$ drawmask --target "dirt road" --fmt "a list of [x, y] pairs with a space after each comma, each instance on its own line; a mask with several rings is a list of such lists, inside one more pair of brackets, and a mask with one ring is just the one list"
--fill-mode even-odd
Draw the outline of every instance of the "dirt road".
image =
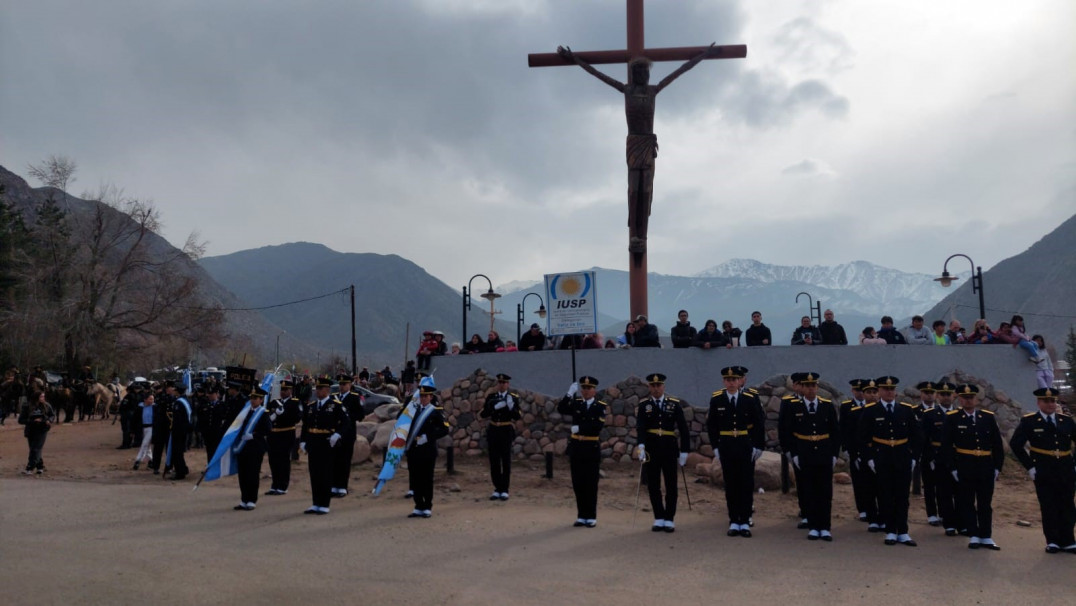
[[[433, 519], [406, 519], [412, 503], [403, 498], [405, 472], [377, 499], [367, 496], [374, 472], [370, 465], [356, 467], [352, 479], [359, 495], [334, 501], [330, 516], [301, 515], [310, 502], [305, 467], [295, 466], [292, 492], [283, 497], [261, 497], [255, 512], [232, 511], [239, 495], [234, 477], [211, 483], [192, 493], [193, 482], [172, 482], [129, 467], [134, 450], [114, 451], [117, 428], [97, 422], [56, 427], [45, 446], [46, 475], [26, 478], [17, 473], [25, 462], [25, 442], [16, 428], [0, 427], [0, 584], [7, 604], [157, 603], [166, 604], [354, 602], [436, 604], [620, 603], [627, 604], [717, 601], [813, 604], [834, 602], [992, 604], [1055, 602], [1076, 583], [1076, 556], [1045, 554], [1031, 484], [1011, 465], [998, 492], [995, 536], [1003, 552], [970, 551], [964, 538], [949, 538], [923, 522], [922, 501], [912, 499], [912, 533], [920, 547], [886, 546], [852, 516], [850, 487], [836, 486], [834, 543], [808, 542], [795, 527], [793, 495], [763, 494], [757, 500], [755, 538], [727, 538], [723, 492], [704, 484], [691, 484], [692, 512], [682, 494], [676, 534], [650, 533], [650, 514], [641, 510], [632, 528], [635, 466], [610, 468], [600, 490], [598, 528], [571, 528], [575, 513], [566, 464], [559, 460], [554, 480], [541, 479], [537, 464], [516, 464], [511, 502], [488, 502], [489, 485], [482, 461], [465, 460], [454, 477], [438, 472]], [[1015, 526], [1017, 518], [1034, 521], [1032, 529]], [[192, 454], [192, 469], [204, 467], [204, 459]]]

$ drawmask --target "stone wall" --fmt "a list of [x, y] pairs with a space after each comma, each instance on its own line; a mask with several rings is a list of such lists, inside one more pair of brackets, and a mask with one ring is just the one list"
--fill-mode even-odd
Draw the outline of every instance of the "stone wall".
[[[440, 391], [440, 398], [452, 432], [439, 443], [441, 447], [453, 446], [456, 452], [468, 456], [480, 456], [486, 452], [485, 421], [478, 416], [486, 397], [496, 389], [496, 378], [480, 369]], [[555, 411], [561, 396], [554, 397], [531, 391], [514, 389], [521, 397], [520, 409], [523, 417], [518, 426], [513, 451], [516, 458], [543, 459], [546, 452], [562, 455], [566, 452], [571, 423]], [[639, 401], [648, 397], [648, 389], [642, 379], [634, 376], [599, 390], [598, 397], [610, 404], [610, 420], [601, 435], [602, 457], [615, 462], [628, 462], [637, 442], [635, 412]], [[980, 386], [981, 407], [995, 412], [1003, 434], [1007, 441], [1023, 413], [1022, 406], [986, 381], [960, 373], [953, 373], [944, 378], [955, 383], [970, 382]], [[754, 386], [759, 393], [766, 415], [767, 449], [775, 450], [777, 446], [777, 419], [781, 397], [791, 391], [792, 386], [788, 375], [775, 375]], [[681, 399], [691, 435], [692, 451], [707, 459], [714, 457], [704, 425], [709, 402], [694, 403]], [[367, 423], [360, 423], [360, 435], [368, 438], [375, 452], [385, 449], [398, 407], [381, 407]], [[844, 387], [821, 381], [818, 394], [837, 403], [848, 397]], [[913, 387], [905, 387], [900, 393], [902, 401], [916, 402], [919, 394]], [[694, 464], [705, 461], [692, 459]]]

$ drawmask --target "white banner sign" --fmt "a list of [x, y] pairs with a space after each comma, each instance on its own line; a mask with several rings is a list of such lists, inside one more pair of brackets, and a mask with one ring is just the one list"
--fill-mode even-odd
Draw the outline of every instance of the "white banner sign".
[[598, 332], [595, 276], [595, 272], [574, 272], [576, 273], [545, 274], [546, 299], [549, 303], [548, 327], [547, 334], [551, 336], [558, 336], [594, 333]]

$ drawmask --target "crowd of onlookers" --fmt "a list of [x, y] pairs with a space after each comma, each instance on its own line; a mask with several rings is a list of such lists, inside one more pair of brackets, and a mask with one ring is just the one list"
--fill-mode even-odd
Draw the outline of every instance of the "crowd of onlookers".
[[[1028, 336], [1022, 316], [1015, 314], [1009, 322], [1002, 322], [997, 330], [992, 330], [984, 319], [976, 320], [971, 334], [955, 319], [947, 323], [936, 319], [928, 329], [921, 315], [913, 316], [909, 326], [897, 330], [892, 316], [881, 317], [879, 329], [869, 325], [858, 334], [859, 345], [929, 345], [1006, 344], [1024, 349], [1037, 367], [1040, 386], [1051, 386], [1053, 379], [1053, 367], [1041, 335]], [[555, 339], [545, 337], [537, 323], [521, 336], [518, 344], [511, 340], [502, 340], [495, 330], [490, 331], [484, 341], [477, 332], [465, 343], [446, 344], [441, 331], [427, 331], [418, 352], [419, 369], [428, 369], [430, 356], [561, 349], [616, 349], [662, 347], [656, 327], [642, 314], [625, 325], [623, 333], [609, 339], [599, 333], [565, 336]], [[743, 331], [728, 320], [723, 321], [719, 330], [716, 320], [707, 319], [701, 331], [690, 324], [688, 311], [679, 310], [676, 324], [669, 330], [673, 348], [723, 349], [745, 346], [769, 346], [774, 344], [772, 332], [762, 321], [761, 311], [752, 312], [750, 325]], [[848, 345], [849, 341], [843, 326], [835, 320], [833, 311], [826, 309], [821, 324], [813, 325], [811, 316], [802, 316], [800, 325], [793, 330], [789, 345]]]

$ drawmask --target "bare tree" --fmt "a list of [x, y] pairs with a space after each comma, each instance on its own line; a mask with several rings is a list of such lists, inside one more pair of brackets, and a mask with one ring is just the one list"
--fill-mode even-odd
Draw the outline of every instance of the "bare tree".
[[31, 164], [27, 166], [28, 173], [32, 177], [40, 181], [44, 186], [58, 189], [66, 195], [68, 186], [75, 181], [74, 175], [77, 170], [77, 163], [69, 157], [62, 155], [50, 155], [38, 165]]

